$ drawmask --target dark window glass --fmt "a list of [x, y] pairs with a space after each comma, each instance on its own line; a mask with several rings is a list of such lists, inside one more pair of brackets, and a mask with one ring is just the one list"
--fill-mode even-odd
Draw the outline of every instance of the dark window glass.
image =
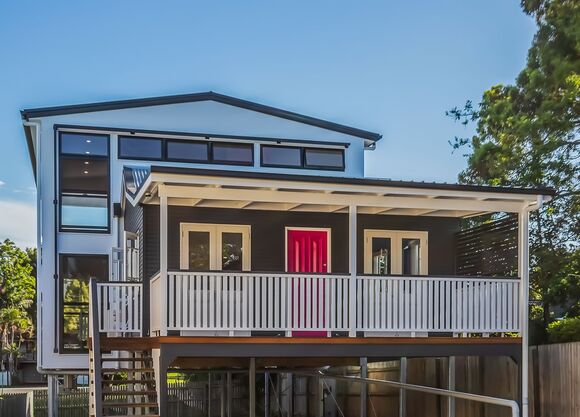
[[189, 268], [193, 270], [210, 270], [210, 236], [209, 232], [197, 232], [189, 232]]
[[208, 161], [208, 144], [201, 142], [173, 141], [167, 141], [167, 159], [189, 161], [197, 161], [204, 162]]
[[266, 146], [261, 146], [262, 156], [262, 164], [265, 165], [281, 166], [300, 167], [302, 166], [302, 149], [297, 147]]
[[59, 179], [60, 189], [60, 230], [65, 231], [107, 231], [109, 226], [109, 169], [108, 136], [61, 133], [60, 138], [60, 157], [59, 161], [60, 173]]
[[97, 159], [85, 157], [67, 156], [62, 156], [60, 161], [61, 187], [61, 192], [75, 192], [79, 191], [88, 192], [99, 192], [106, 195], [109, 187], [108, 160], [103, 158]]
[[62, 346], [65, 351], [78, 353], [87, 350], [89, 305], [89, 280], [93, 278], [102, 281], [108, 281], [108, 257], [104, 255], [62, 255], [60, 268], [61, 288], [61, 310], [62, 323], [61, 334]]
[[387, 238], [377, 237], [372, 237], [372, 273], [379, 275], [389, 275], [391, 272], [391, 239]]
[[109, 137], [104, 135], [61, 132], [61, 137], [60, 150], [62, 154], [96, 156], [108, 156], [108, 145]]
[[319, 149], [305, 148], [305, 166], [310, 167], [321, 168], [325, 168], [344, 169], [343, 150], [335, 149]]
[[242, 245], [243, 235], [240, 233], [223, 232], [222, 235], [222, 270], [242, 271], [242, 252], [243, 250]]
[[154, 160], [162, 159], [162, 140], [160, 139], [139, 137], [119, 137], [119, 158], [149, 159]]
[[420, 275], [420, 239], [403, 239], [402, 244], [403, 260], [402, 271], [403, 275]]
[[218, 162], [236, 164], [251, 165], [253, 162], [253, 144], [224, 143], [212, 143], [212, 158], [214, 162]]

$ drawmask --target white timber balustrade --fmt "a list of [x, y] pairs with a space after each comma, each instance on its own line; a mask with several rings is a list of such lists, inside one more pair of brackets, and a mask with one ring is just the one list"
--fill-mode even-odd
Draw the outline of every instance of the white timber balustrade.
[[97, 283], [96, 287], [99, 321], [99, 332], [104, 333], [141, 333], [142, 329], [142, 285], [137, 283], [111, 282]]
[[427, 277], [364, 276], [357, 278], [357, 330], [366, 332], [379, 331], [479, 333], [519, 332], [519, 279], [472, 278], [452, 277], [447, 278]]
[[268, 274], [232, 273], [209, 273], [169, 272], [167, 286], [168, 330], [182, 330], [299, 331], [349, 331], [349, 277], [340, 275]]
[[354, 315], [356, 331], [367, 334], [392, 332], [487, 333], [519, 332], [520, 327], [519, 294], [521, 285], [519, 279], [455, 277], [357, 276], [355, 288], [355, 311], [350, 308], [351, 275], [224, 272], [201, 272], [177, 271], [164, 275], [158, 274], [151, 281], [151, 334], [159, 334], [163, 331], [282, 331], [286, 332], [307, 331], [351, 332], [351, 319]]

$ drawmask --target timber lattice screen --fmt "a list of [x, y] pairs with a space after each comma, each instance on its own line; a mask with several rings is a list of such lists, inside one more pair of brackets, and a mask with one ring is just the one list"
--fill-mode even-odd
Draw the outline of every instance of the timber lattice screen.
[[517, 276], [518, 240], [518, 221], [517, 216], [510, 215], [488, 222], [484, 224], [466, 229], [456, 233], [455, 238], [456, 260], [456, 274], [468, 276], [480, 275], [487, 276]]

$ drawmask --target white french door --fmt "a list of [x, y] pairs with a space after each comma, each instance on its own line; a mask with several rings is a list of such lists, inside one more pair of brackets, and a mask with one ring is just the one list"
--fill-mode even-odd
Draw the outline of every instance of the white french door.
[[216, 270], [249, 271], [251, 267], [251, 258], [250, 254], [251, 248], [250, 238], [251, 234], [251, 227], [247, 225], [214, 224], [194, 223], [181, 223], [180, 252], [180, 268], [192, 270]]
[[386, 275], [428, 275], [428, 232], [421, 231], [372, 230], [368, 229], [364, 231], [364, 274]]

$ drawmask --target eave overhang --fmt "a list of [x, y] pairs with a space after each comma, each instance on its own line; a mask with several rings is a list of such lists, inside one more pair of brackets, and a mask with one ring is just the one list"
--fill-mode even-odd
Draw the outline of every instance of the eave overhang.
[[[554, 192], [549, 189], [533, 189], [408, 182], [374, 179], [309, 176], [233, 171], [152, 166], [148, 168], [138, 168], [140, 180], [133, 191], [126, 189], [127, 200], [132, 204], [158, 204], [160, 193], [164, 194], [172, 205], [262, 210], [309, 211], [336, 213], [347, 213], [350, 206], [356, 206], [359, 213], [369, 214], [458, 217], [463, 218], [498, 212], [516, 213], [539, 202], [549, 201]], [[126, 166], [125, 171], [138, 169]]]

